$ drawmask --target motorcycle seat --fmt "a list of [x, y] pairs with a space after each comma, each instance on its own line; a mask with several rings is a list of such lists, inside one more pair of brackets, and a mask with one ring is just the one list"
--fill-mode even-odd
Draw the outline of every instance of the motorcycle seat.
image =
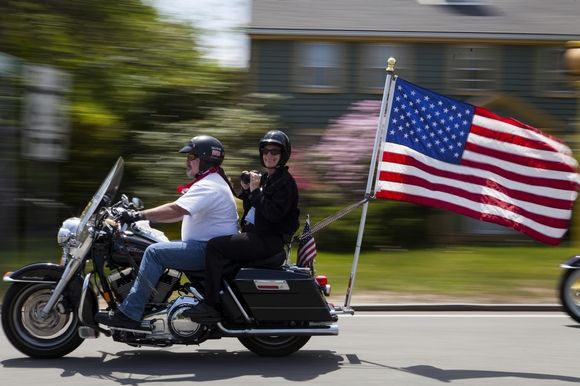
[[[224, 275], [229, 275], [236, 272], [242, 268], [276, 268], [280, 267], [285, 263], [286, 259], [286, 252], [283, 250], [276, 254], [268, 257], [264, 259], [259, 259], [248, 261], [243, 262], [233, 261], [230, 262], [224, 267], [223, 272]], [[191, 278], [204, 278], [206, 272], [202, 270], [200, 271], [185, 271], [186, 275]]]
[[233, 261], [227, 265], [224, 269], [224, 273], [227, 274], [237, 270], [241, 268], [277, 268], [281, 266], [285, 263], [286, 259], [286, 251], [281, 251], [276, 254], [263, 259], [251, 260], [253, 261], [239, 262]]

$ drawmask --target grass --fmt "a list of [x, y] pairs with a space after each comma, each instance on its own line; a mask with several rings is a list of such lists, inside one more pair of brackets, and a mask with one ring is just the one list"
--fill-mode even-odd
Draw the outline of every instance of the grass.
[[[360, 254], [353, 291], [353, 298], [359, 294], [379, 293], [393, 300], [422, 303], [427, 299], [440, 298], [455, 299], [461, 301], [516, 302], [557, 302], [556, 291], [561, 270], [558, 266], [570, 256], [575, 254], [575, 249], [570, 247], [460, 247], [409, 251], [398, 250], [381, 252], [364, 252]], [[336, 254], [320, 252], [316, 260], [316, 273], [327, 275], [332, 286], [334, 295], [344, 296], [352, 266], [353, 254]]]
[[[525, 303], [557, 302], [556, 291], [561, 270], [558, 266], [577, 251], [574, 247], [459, 247], [417, 250], [393, 250], [378, 252], [362, 252], [359, 258], [353, 291], [353, 303], [360, 296], [374, 296], [373, 302], [408, 302], [423, 303], [439, 299], [452, 299], [456, 301], [514, 302]], [[353, 253], [331, 253], [319, 251], [316, 261], [316, 272], [327, 276], [332, 287], [333, 299], [338, 302], [343, 300], [352, 266]], [[55, 242], [27, 244], [27, 249], [14, 252], [3, 252], [0, 267], [2, 273], [35, 262], [59, 262], [59, 252]], [[2, 283], [0, 287], [1, 296], [8, 284]]]

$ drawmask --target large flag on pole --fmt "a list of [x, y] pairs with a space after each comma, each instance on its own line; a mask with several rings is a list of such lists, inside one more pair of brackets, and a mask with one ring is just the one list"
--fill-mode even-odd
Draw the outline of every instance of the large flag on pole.
[[376, 198], [400, 200], [442, 208], [478, 219], [510, 227], [547, 244], [558, 244], [568, 228], [572, 209], [580, 182], [576, 162], [567, 146], [557, 139], [514, 119], [501, 117], [481, 107], [474, 106], [430, 91], [399, 78], [395, 82], [391, 107], [387, 114], [386, 128], [375, 188]]

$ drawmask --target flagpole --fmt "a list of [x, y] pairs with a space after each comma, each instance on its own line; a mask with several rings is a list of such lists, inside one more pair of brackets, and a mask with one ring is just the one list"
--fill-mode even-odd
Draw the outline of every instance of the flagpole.
[[[363, 236], [367, 213], [368, 203], [368, 199], [371, 195], [371, 191], [374, 179], [374, 174], [380, 159], [378, 156], [378, 150], [380, 149], [384, 134], [383, 133], [385, 125], [389, 118], [385, 116], [385, 111], [390, 112], [390, 107], [392, 103], [394, 69], [396, 62], [396, 58], [390, 57], [387, 62], [386, 77], [377, 128], [372, 156], [370, 164], [369, 172], [365, 194], [367, 201], [363, 204], [359, 228], [357, 238], [352, 267], [346, 292], [344, 310], [349, 312], [352, 292], [354, 285], [357, 266], [360, 253]], [[387, 110], [387, 102], [389, 106]]]

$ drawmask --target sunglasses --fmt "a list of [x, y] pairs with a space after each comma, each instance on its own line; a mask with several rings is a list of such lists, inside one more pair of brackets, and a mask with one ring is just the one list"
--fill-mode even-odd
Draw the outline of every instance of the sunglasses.
[[276, 155], [280, 155], [281, 153], [281, 149], [277, 148], [263, 148], [262, 150], [262, 154], [265, 155], [269, 153], [269, 154]]
[[194, 154], [190, 153], [187, 154], [187, 159], [188, 161], [192, 161], [198, 159], [198, 156]]

